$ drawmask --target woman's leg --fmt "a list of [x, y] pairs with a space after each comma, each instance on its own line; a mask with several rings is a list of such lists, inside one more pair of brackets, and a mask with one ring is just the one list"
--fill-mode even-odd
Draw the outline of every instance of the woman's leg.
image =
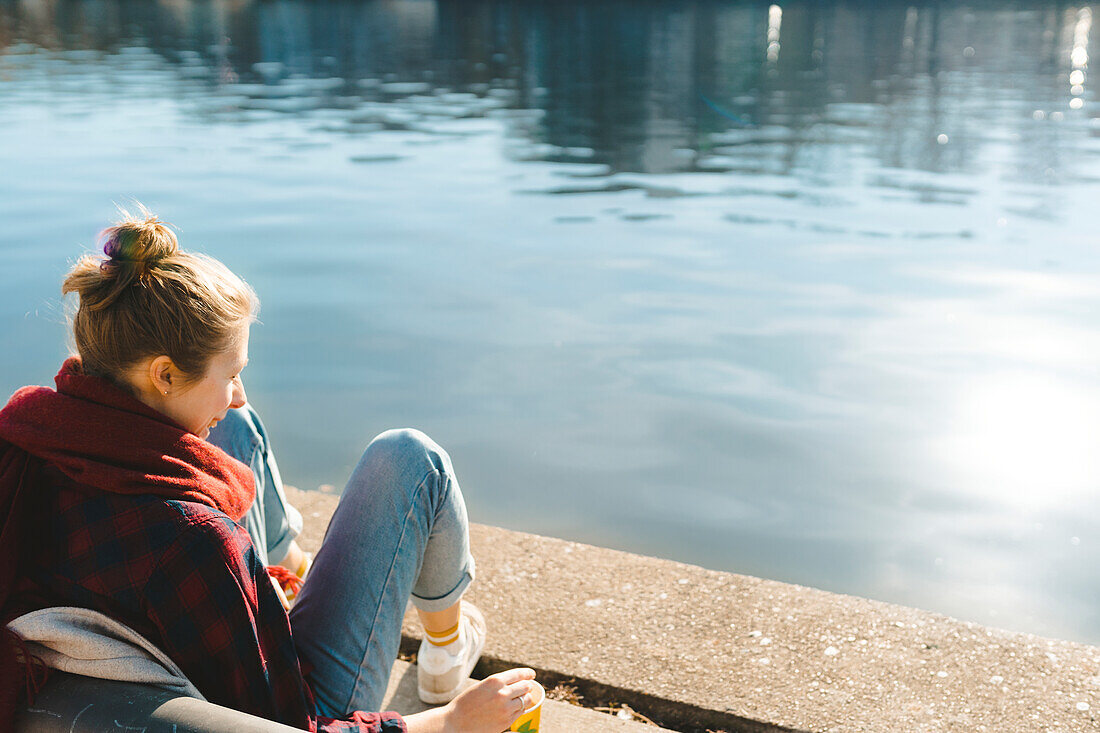
[[293, 541], [302, 531], [303, 521], [299, 512], [287, 503], [277, 465], [260, 418], [249, 404], [241, 408], [229, 410], [224, 418], [211, 431], [207, 440], [250, 467], [255, 479], [256, 497], [249, 511], [242, 519], [242, 524], [249, 533], [260, 560], [266, 565], [282, 562]]
[[354, 710], [378, 710], [399, 648], [402, 621], [408, 599], [421, 611], [438, 612], [453, 607], [474, 577], [474, 562], [469, 550], [466, 508], [448, 455], [428, 437], [416, 430], [395, 430], [384, 433], [371, 442], [347, 484], [311, 570], [290, 615], [296, 646], [303, 661], [313, 668], [309, 676], [320, 714], [341, 717]]

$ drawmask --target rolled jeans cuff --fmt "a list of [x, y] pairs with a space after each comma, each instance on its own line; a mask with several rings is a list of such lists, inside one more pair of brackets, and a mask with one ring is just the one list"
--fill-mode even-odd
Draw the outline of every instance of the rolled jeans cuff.
[[447, 609], [457, 603], [476, 576], [476, 564], [472, 555], [467, 555], [467, 560], [460, 579], [453, 589], [441, 596], [433, 598], [427, 598], [417, 595], [414, 590], [410, 595], [410, 599], [415, 608], [425, 612], [437, 612]]

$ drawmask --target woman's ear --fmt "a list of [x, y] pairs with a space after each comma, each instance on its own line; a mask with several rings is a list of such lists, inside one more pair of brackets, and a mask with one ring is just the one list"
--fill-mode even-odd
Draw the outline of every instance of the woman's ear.
[[147, 373], [153, 388], [159, 393], [166, 396], [176, 387], [180, 387], [180, 381], [178, 377], [178, 372], [169, 356], [164, 355], [153, 358], [149, 363]]

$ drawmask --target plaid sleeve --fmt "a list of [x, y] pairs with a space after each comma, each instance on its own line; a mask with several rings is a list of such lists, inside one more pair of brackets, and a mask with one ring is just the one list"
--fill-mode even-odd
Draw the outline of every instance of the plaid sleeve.
[[361, 731], [373, 733], [407, 733], [407, 727], [402, 717], [396, 713], [391, 712], [379, 713], [371, 713], [355, 711], [349, 720], [337, 720], [320, 717], [316, 719], [317, 725], [315, 729], [318, 733], [339, 733], [345, 731]]
[[159, 644], [210, 702], [303, 729], [317, 732], [358, 731], [362, 733], [406, 733], [405, 723], [397, 714], [357, 713], [351, 720], [341, 721], [316, 717], [312, 696], [303, 679], [286, 614], [245, 531], [225, 515], [212, 514], [183, 528], [163, 556], [148, 582], [145, 597], [147, 615], [160, 634]]

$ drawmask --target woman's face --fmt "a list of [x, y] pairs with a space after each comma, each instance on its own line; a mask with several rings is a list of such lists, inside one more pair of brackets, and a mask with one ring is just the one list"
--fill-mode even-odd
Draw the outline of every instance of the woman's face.
[[217, 354], [210, 359], [205, 374], [165, 400], [163, 411], [183, 427], [203, 439], [207, 438], [213, 425], [223, 418], [229, 409], [243, 406], [247, 401], [241, 378], [241, 373], [248, 361], [249, 325], [242, 326], [226, 351]]

